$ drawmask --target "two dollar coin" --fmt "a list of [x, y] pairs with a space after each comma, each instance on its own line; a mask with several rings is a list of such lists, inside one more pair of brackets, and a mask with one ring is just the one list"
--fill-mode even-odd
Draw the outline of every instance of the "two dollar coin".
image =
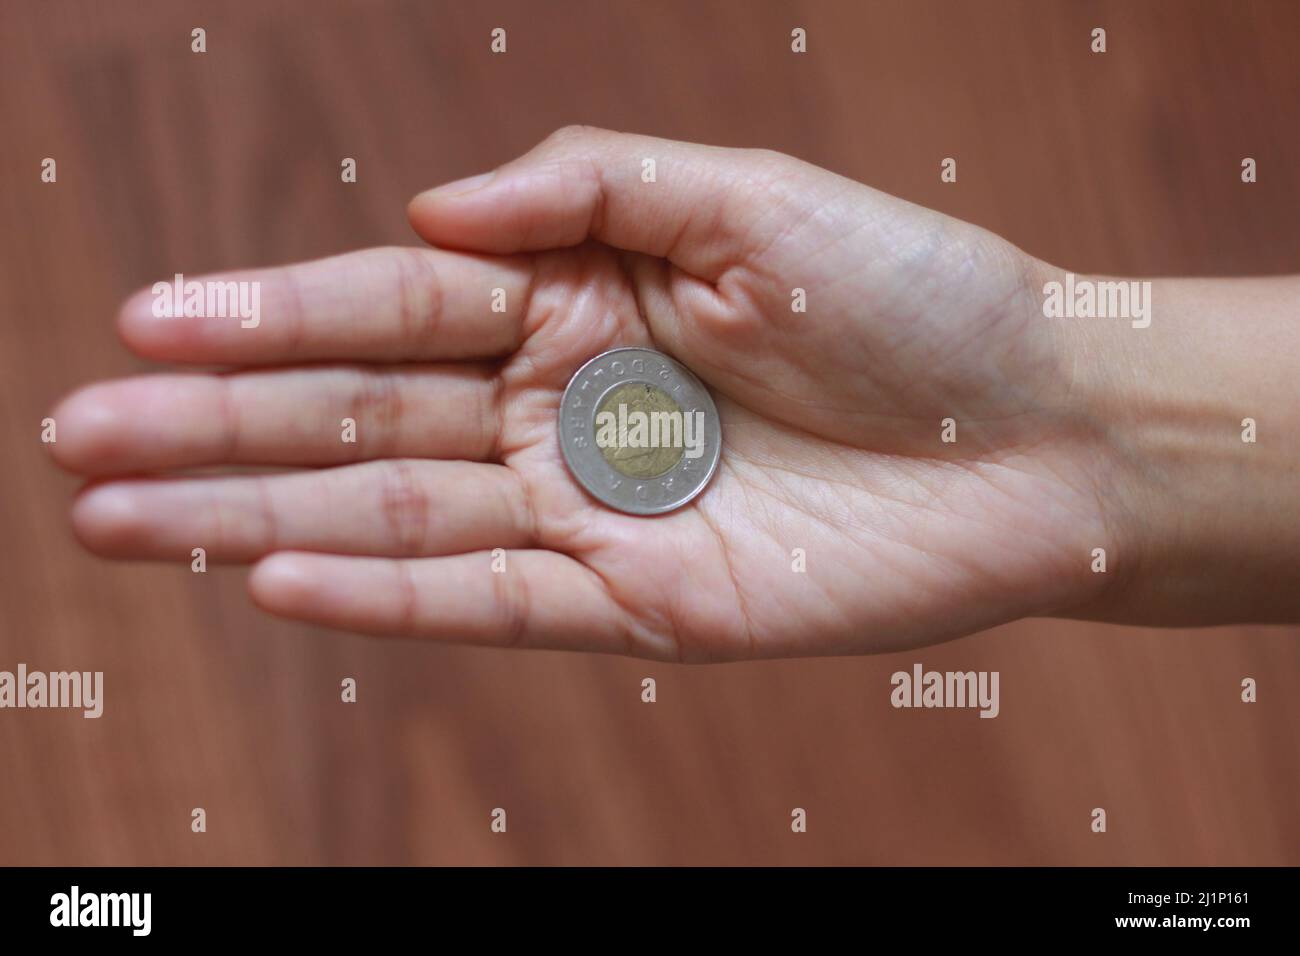
[[577, 371], [564, 391], [559, 414], [559, 441], [566, 462], [574, 477], [589, 493], [611, 508], [633, 515], [661, 514], [682, 506], [702, 492], [716, 471], [721, 452], [721, 429], [717, 410], [705, 386], [684, 366], [660, 352], [642, 348], [618, 348], [594, 357]]

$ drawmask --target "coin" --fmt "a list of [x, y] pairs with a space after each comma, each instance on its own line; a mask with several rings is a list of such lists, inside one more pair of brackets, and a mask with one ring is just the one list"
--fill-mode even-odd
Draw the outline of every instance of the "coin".
[[558, 428], [561, 450], [571, 473], [590, 494], [610, 507], [632, 515], [658, 515], [679, 508], [701, 493], [715, 473], [721, 453], [720, 417], [707, 389], [689, 370], [665, 354], [646, 348], [617, 348], [590, 359], [572, 377], [561, 400]]

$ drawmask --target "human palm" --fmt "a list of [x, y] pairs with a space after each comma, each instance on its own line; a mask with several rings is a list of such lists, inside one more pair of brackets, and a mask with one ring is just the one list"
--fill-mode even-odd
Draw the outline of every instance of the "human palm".
[[[211, 560], [258, 561], [249, 582], [255, 601], [270, 612], [353, 630], [508, 645], [596, 650], [689, 660], [868, 652], [949, 638], [1016, 617], [1067, 608], [1087, 586], [1087, 556], [1105, 530], [1085, 451], [1087, 430], [1069, 415], [1065, 352], [1033, 306], [1033, 260], [989, 234], [777, 154], [714, 149], [583, 129], [564, 130], [494, 174], [416, 197], [410, 219], [432, 250], [379, 249], [242, 277], [261, 281], [262, 322], [252, 329], [231, 320], [154, 318], [145, 292], [126, 305], [120, 322], [127, 344], [147, 358], [236, 367], [225, 375], [151, 376], [89, 387], [58, 409], [60, 464], [100, 478], [74, 506], [74, 526], [90, 548], [112, 556], [186, 559], [200, 546]], [[684, 509], [651, 519], [614, 513], [585, 495], [566, 470], [556, 438], [557, 406], [570, 376], [589, 357], [616, 346], [648, 346], [673, 354], [711, 387], [723, 424], [723, 459], [710, 487]], [[130, 477], [212, 466], [288, 466], [276, 473]], [[355, 443], [341, 438], [345, 420], [355, 421]]]

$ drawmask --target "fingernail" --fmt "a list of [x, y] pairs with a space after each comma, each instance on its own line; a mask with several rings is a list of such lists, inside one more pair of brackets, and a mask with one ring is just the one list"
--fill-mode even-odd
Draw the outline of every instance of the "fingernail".
[[495, 170], [451, 182], [427, 191], [424, 195], [436, 195], [443, 198], [465, 194], [483, 187], [495, 176]]

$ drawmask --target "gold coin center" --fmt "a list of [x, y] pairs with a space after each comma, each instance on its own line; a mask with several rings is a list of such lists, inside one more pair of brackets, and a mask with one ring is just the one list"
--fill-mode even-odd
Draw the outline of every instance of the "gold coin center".
[[685, 423], [681, 407], [668, 393], [649, 383], [635, 382], [621, 385], [610, 391], [598, 407], [596, 415], [596, 440], [604, 458], [616, 470], [629, 478], [646, 479], [657, 477], [671, 470], [683, 458], [684, 444], [683, 428]]

